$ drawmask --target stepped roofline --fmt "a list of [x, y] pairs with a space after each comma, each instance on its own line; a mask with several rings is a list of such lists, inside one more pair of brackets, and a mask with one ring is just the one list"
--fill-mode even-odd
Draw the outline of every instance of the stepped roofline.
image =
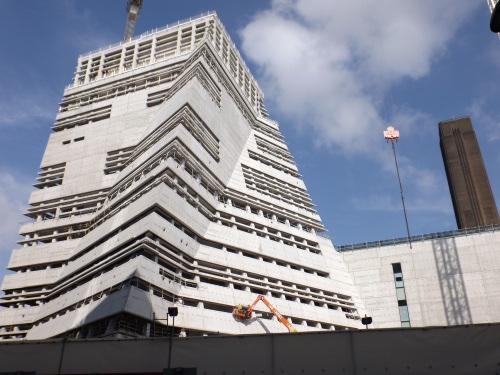
[[[73, 83], [67, 86], [66, 89], [80, 87], [116, 75], [155, 64], [181, 56], [189, 56], [202, 41], [208, 39], [215, 48], [228, 69], [239, 83], [248, 87], [250, 96], [253, 90], [259, 101], [263, 101], [264, 95], [257, 82], [246, 65], [235, 44], [230, 37], [215, 11], [210, 11], [194, 17], [187, 18], [146, 32], [127, 41], [123, 41], [83, 54], [79, 56], [76, 70], [73, 77]], [[168, 39], [168, 35], [177, 30], [181, 30], [175, 40]], [[193, 28], [194, 35], [189, 35], [189, 25]], [[204, 19], [207, 27], [201, 28], [200, 24]], [[168, 40], [168, 43], [160, 44], [159, 40]]]
[[141, 39], [144, 39], [152, 35], [163, 31], [172, 29], [185, 24], [204, 18], [214, 16], [218, 18], [215, 11], [208, 11], [194, 16], [177, 21], [171, 24], [167, 24], [162, 27], [149, 30], [139, 35], [133, 37], [128, 40], [115, 43], [110, 45], [106, 47], [102, 47], [91, 51], [80, 54], [78, 58], [84, 57], [108, 50], [122, 45], [126, 45]]

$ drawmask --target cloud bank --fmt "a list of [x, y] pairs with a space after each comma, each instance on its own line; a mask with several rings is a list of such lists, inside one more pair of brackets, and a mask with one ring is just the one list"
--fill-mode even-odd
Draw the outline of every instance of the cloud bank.
[[263, 88], [282, 118], [286, 119], [294, 126], [311, 128], [318, 144], [334, 148], [344, 153], [365, 154], [376, 154], [382, 131], [392, 121], [403, 115], [409, 129], [417, 125], [421, 114], [415, 113], [418, 117], [408, 118], [412, 111], [402, 114], [398, 113], [388, 94], [390, 87], [405, 79], [418, 79], [428, 74], [433, 63], [445, 54], [447, 45], [459, 28], [480, 4], [467, 0], [369, 1], [346, 2], [342, 0], [273, 0], [270, 8], [257, 14], [241, 32], [243, 52], [258, 67]]
[[50, 94], [49, 90], [33, 90], [27, 93], [21, 87], [10, 87], [8, 91], [0, 88], [0, 128], [31, 128], [44, 126], [53, 122], [54, 117], [54, 103], [57, 103], [57, 99]]

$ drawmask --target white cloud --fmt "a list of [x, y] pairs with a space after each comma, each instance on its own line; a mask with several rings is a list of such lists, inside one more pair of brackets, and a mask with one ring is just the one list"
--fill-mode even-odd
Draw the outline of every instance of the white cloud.
[[[400, 195], [378, 194], [373, 194], [366, 197], [356, 198], [352, 198], [353, 206], [360, 211], [383, 211], [387, 212], [392, 211], [402, 211], [402, 203]], [[409, 200], [405, 198], [405, 206], [409, 216], [421, 213], [449, 214], [453, 212], [448, 197], [444, 195], [440, 197], [432, 197], [432, 199], [428, 199], [423, 197], [418, 197], [415, 199]]]
[[[476, 98], [467, 109], [474, 124], [479, 124], [482, 126], [484, 126], [487, 131], [489, 141], [500, 141], [500, 120], [498, 119], [498, 110], [496, 104], [496, 97], [494, 97], [492, 101], [491, 98], [482, 97], [484, 98]], [[497, 113], [491, 113], [496, 111]]]
[[[344, 157], [363, 156], [375, 161], [385, 173], [396, 174], [392, 152], [382, 140], [382, 131], [391, 123], [406, 135], [429, 136], [432, 129], [421, 125], [434, 122], [429, 115], [392, 99], [391, 88], [405, 80], [417, 80], [427, 75], [435, 62], [445, 54], [449, 43], [463, 24], [482, 4], [468, 0], [413, 0], [409, 1], [369, 0], [355, 2], [339, 0], [273, 0], [269, 9], [261, 12], [241, 31], [242, 47], [245, 54], [258, 68], [259, 81], [274, 109], [281, 119], [313, 136], [316, 144], [331, 148]], [[398, 154], [403, 187], [411, 199], [407, 204], [408, 211], [450, 214], [451, 208], [443, 172], [422, 167], [420, 162]], [[353, 206], [359, 210], [401, 210], [400, 197], [375, 193], [353, 200]]]
[[392, 116], [392, 122], [405, 138], [411, 135], [428, 137], [436, 133], [435, 127], [423, 126], [430, 124], [435, 124], [436, 120], [432, 119], [428, 114], [405, 105], [394, 105], [394, 113]]
[[13, 126], [20, 127], [46, 126], [51, 124], [54, 119], [54, 103], [57, 103], [57, 99], [43, 90], [38, 90], [24, 91], [19, 88], [9, 87], [8, 93], [5, 89], [0, 89], [0, 128]]
[[273, 0], [271, 8], [258, 14], [241, 32], [243, 51], [260, 69], [262, 86], [281, 116], [295, 125], [312, 129], [319, 144], [337, 147], [343, 152], [359, 154], [379, 155], [377, 144], [380, 139], [380, 131], [386, 127], [385, 122], [394, 120], [393, 113], [397, 110], [390, 108], [388, 116], [383, 113], [384, 97], [391, 86], [404, 79], [418, 79], [428, 74], [433, 63], [446, 52], [446, 46], [462, 23], [480, 4], [466, 0], [371, 1], [351, 2], [340, 0]]
[[65, 34], [61, 35], [61, 42], [67, 44], [71, 49], [79, 54], [84, 54], [102, 48], [107, 48], [109, 45], [114, 44], [118, 41], [116, 31], [111, 28], [108, 24], [101, 24], [97, 21], [100, 19], [95, 13], [96, 9], [90, 5], [84, 5], [84, 3], [72, 2], [65, 2], [60, 10], [61, 14], [74, 25], [79, 25], [76, 27], [71, 27], [67, 29]]

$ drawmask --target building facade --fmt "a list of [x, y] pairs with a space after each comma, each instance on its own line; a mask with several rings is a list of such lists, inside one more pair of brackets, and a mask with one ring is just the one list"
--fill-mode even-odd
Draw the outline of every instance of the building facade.
[[487, 227], [468, 229], [422, 235], [411, 237], [412, 248], [410, 248], [405, 237], [397, 239], [357, 244], [337, 247], [351, 275], [365, 305], [368, 315], [373, 317], [373, 327], [377, 328], [410, 327], [450, 326], [500, 322], [500, 258], [498, 251], [500, 244], [500, 224]]
[[179, 307], [175, 324], [184, 335], [282, 332], [286, 330], [262, 304], [256, 307], [263, 317], [242, 322], [231, 315], [233, 305], [250, 304], [261, 293], [294, 325], [301, 331], [359, 328], [362, 305], [352, 280], [330, 240], [319, 235], [325, 231], [276, 122], [267, 117], [262, 93], [215, 13], [209, 13], [80, 57], [72, 84], [65, 91], [41, 164], [41, 169], [26, 214], [32, 221], [21, 226], [21, 247], [14, 250], [7, 268], [15, 272], [4, 277], [0, 336], [7, 339], [34, 339], [52, 337], [148, 336], [165, 333], [167, 307]]
[[[276, 122], [269, 119], [263, 103], [264, 96], [215, 13], [208, 13], [80, 57], [72, 84], [65, 89], [26, 214], [32, 221], [21, 225], [19, 247], [13, 250], [7, 269], [14, 271], [3, 278], [0, 314], [0, 340], [64, 338], [190, 336], [287, 332], [286, 328], [261, 304], [256, 306], [254, 318], [243, 321], [232, 316], [234, 305], [251, 303], [261, 294], [300, 332], [362, 329], [361, 316], [372, 315], [374, 328], [487, 323], [498, 321], [500, 300], [500, 260], [496, 250], [500, 243], [500, 227], [412, 238], [413, 250], [408, 247], [406, 239], [334, 248], [322, 224]], [[167, 310], [177, 306], [174, 331], [167, 322]]]
[[439, 123], [440, 146], [457, 223], [459, 229], [485, 226], [495, 224], [500, 224], [500, 219], [483, 160], [477, 139], [470, 120], [467, 116], [455, 119], [443, 121]]

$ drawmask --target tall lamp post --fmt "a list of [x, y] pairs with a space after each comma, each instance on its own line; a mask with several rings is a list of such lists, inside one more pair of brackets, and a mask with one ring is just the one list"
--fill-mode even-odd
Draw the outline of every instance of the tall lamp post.
[[395, 141], [397, 142], [399, 135], [399, 131], [394, 129], [395, 128], [390, 125], [384, 133], [384, 137], [388, 143], [389, 139], [391, 141], [394, 157], [397, 173], [400, 189], [400, 191], [405, 220], [407, 232], [407, 238], [411, 250], [412, 247], [407, 216], [406, 212], [404, 199], [403, 190], [400, 177], [398, 165], [395, 148]]
[[171, 316], [173, 319], [173, 325], [171, 331], [169, 346], [168, 365], [168, 369], [170, 369], [171, 361], [172, 345], [172, 341], [174, 336], [175, 324], [175, 316], [179, 315], [178, 314], [178, 308], [176, 307], [169, 307], [167, 311], [168, 311], [168, 316]]

